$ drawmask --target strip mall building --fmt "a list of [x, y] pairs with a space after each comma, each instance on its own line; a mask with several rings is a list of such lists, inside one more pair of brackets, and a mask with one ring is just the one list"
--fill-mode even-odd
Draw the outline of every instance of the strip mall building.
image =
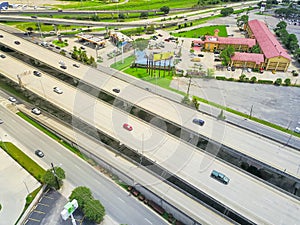
[[[281, 45], [277, 40], [275, 36], [268, 28], [264, 22], [257, 20], [253, 20], [248, 22], [244, 29], [247, 31], [248, 38], [232, 38], [218, 37], [218, 32], [215, 32], [215, 36], [206, 36], [204, 41], [200, 40], [195, 40], [194, 43], [195, 46], [201, 46], [203, 50], [207, 51], [222, 50], [229, 46], [233, 46], [236, 52], [231, 58], [230, 66], [233, 66], [243, 68], [262, 69], [274, 71], [287, 71], [291, 61], [291, 58], [285, 49]], [[256, 45], [260, 46], [261, 53], [251, 53], [251, 48]]]

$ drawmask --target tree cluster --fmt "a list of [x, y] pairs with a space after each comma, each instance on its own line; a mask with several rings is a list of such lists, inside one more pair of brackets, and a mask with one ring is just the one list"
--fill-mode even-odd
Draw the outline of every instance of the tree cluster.
[[274, 30], [276, 34], [280, 39], [282, 42], [286, 47], [286, 48], [290, 50], [298, 60], [300, 63], [300, 51], [299, 47], [298, 40], [295, 34], [289, 34], [286, 29], [287, 25], [287, 23], [283, 21], [280, 21], [276, 26], [276, 27]]
[[99, 200], [95, 200], [93, 197], [90, 189], [86, 187], [81, 186], [76, 188], [72, 191], [72, 192], [69, 198], [70, 202], [74, 199], [76, 199], [78, 203], [78, 207], [82, 210], [84, 214], [87, 219], [93, 222], [100, 223], [103, 219], [105, 215], [105, 209], [104, 207]]
[[228, 16], [234, 12], [234, 9], [231, 7], [229, 7], [227, 8], [220, 9], [222, 10], [220, 12], [222, 16]]
[[292, 18], [299, 18], [300, 14], [300, 10], [296, 8], [290, 6], [286, 8], [280, 8], [275, 10], [274, 12], [277, 17]]
[[78, 50], [76, 46], [74, 46], [73, 49], [71, 57], [72, 57], [72, 58], [87, 64], [90, 65], [95, 66], [96, 63], [94, 57], [90, 56], [89, 58], [86, 53], [86, 52], [80, 49], [80, 47]]

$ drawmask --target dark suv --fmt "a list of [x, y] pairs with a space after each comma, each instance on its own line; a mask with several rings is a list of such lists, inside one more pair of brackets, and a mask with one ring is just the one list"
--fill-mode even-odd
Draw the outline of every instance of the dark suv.
[[194, 118], [193, 121], [193, 123], [197, 124], [201, 126], [203, 126], [205, 122], [203, 122], [205, 121], [197, 118]]
[[230, 180], [230, 179], [223, 174], [215, 170], [213, 170], [211, 174], [211, 178], [212, 177], [221, 182], [225, 184], [228, 184]]

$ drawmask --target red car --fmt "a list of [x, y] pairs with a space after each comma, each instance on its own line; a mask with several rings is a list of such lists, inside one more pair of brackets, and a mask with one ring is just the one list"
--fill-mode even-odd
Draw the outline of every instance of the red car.
[[134, 128], [130, 125], [126, 123], [124, 125], [123, 123], [123, 128], [127, 129], [125, 130], [132, 131], [133, 129]]

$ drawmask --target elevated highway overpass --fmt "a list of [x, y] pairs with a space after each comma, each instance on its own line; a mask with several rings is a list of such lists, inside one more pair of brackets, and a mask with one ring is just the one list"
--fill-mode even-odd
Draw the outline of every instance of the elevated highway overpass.
[[[88, 94], [77, 89], [46, 74], [41, 77], [36, 77], [31, 73], [22, 77], [22, 81], [25, 87], [58, 107], [103, 131], [144, 155], [175, 174], [182, 179], [196, 187], [245, 217], [257, 224], [280, 224], [282, 220], [287, 224], [297, 224], [300, 210], [300, 201], [289, 196], [227, 165], [217, 160], [211, 156], [201, 152], [158, 129], [101, 101], [98, 100]], [[0, 73], [6, 76], [12, 80], [18, 83], [17, 74], [35, 69], [19, 61], [7, 56], [0, 65]], [[229, 184], [225, 185], [211, 178], [210, 174], [213, 169], [220, 171], [225, 174], [230, 178]], [[121, 126], [126, 122], [133, 126], [133, 131], [129, 132]], [[58, 86], [65, 92], [60, 95], [52, 91], [54, 86]]]
[[[79, 69], [72, 66], [75, 62], [74, 60], [67, 58], [10, 34], [3, 31], [4, 37], [0, 39], [0, 42], [9, 47], [39, 60], [50, 66], [70, 75], [80, 80], [80, 82], [91, 84], [133, 104], [152, 112], [157, 115], [169, 121], [187, 129], [194, 131], [200, 134], [251, 157], [299, 179], [300, 175], [299, 167], [300, 155], [299, 151], [255, 134], [240, 128], [224, 123], [204, 114], [200, 113], [195, 110], [186, 107], [176, 102], [171, 101], [146, 90], [139, 88], [134, 83], [129, 83], [118, 79], [118, 73], [109, 68], [104, 69], [107, 73], [101, 72], [98, 70], [81, 64]], [[201, 127], [193, 123], [192, 119], [196, 117], [201, 118], [205, 120], [205, 125]], [[67, 66], [66, 70], [60, 68], [59, 61], [64, 61]], [[113, 88], [120, 88], [120, 93], [113, 92]], [[19, 45], [14, 44], [14, 40], [18, 40], [22, 43]]]

